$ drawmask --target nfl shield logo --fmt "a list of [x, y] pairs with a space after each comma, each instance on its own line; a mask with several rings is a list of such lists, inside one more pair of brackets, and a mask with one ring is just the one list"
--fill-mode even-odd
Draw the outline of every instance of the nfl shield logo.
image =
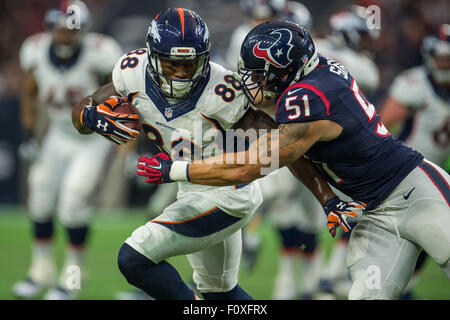
[[172, 109], [168, 107], [169, 108], [165, 108], [165, 115], [167, 118], [171, 118], [173, 113], [173, 109]]

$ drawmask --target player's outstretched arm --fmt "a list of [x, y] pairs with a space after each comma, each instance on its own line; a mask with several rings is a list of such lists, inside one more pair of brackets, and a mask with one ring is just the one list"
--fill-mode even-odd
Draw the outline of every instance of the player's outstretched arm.
[[273, 129], [259, 137], [256, 141], [252, 143], [248, 150], [235, 153], [228, 153], [201, 161], [195, 161], [191, 163], [161, 159], [142, 159], [138, 165], [138, 174], [147, 177], [147, 182], [157, 183], [175, 181], [188, 181], [198, 184], [222, 186], [248, 183], [267, 174], [272, 171], [296, 161], [317, 141], [327, 141], [336, 138], [342, 131], [342, 127], [333, 121], [325, 120], [320, 120], [307, 123], [295, 123], [281, 124], [278, 129]]
[[[337, 123], [326, 120], [320, 120], [307, 123], [295, 123], [281, 124], [277, 130], [273, 130], [262, 136], [255, 142], [250, 147], [247, 151], [233, 154], [226, 154], [219, 158], [219, 157], [202, 161], [194, 161], [188, 165], [186, 179], [193, 183], [220, 186], [247, 183], [252, 181], [265, 175], [271, 171], [290, 164], [303, 156], [310, 147], [318, 141], [325, 141], [334, 139], [341, 133], [342, 129]], [[173, 175], [176, 180], [184, 180], [181, 171], [175, 170]]]

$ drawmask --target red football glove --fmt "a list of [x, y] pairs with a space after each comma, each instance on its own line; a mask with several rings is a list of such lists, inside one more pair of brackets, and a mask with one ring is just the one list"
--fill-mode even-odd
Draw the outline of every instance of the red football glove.
[[158, 153], [157, 155], [151, 158], [149, 157], [139, 157], [138, 162], [137, 168], [139, 169], [136, 173], [140, 176], [146, 177], [145, 181], [148, 183], [159, 184], [173, 182], [170, 178], [170, 170], [173, 163], [171, 159], [167, 154], [163, 153]]

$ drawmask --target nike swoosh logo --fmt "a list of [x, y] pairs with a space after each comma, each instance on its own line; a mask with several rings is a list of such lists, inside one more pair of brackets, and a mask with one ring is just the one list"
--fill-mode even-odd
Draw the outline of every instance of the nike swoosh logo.
[[286, 93], [289, 95], [291, 95], [291, 94], [296, 92], [297, 91], [304, 89], [302, 88], [298, 88], [294, 90], [290, 90]]
[[413, 191], [415, 190], [415, 187], [414, 187], [405, 195], [404, 193], [403, 196], [404, 200], [408, 200], [408, 199]]
[[154, 166], [147, 164], [144, 162], [140, 162], [138, 163], [148, 167], [158, 170], [160, 170], [162, 167], [160, 162], [159, 166]]

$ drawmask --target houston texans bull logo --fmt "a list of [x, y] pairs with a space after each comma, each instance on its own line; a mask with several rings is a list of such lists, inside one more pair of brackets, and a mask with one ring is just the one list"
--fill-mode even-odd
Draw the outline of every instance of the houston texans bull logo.
[[283, 68], [289, 65], [293, 60], [289, 58], [289, 54], [293, 46], [291, 43], [292, 38], [292, 34], [290, 30], [286, 29], [279, 29], [271, 32], [270, 35], [278, 35], [278, 39], [268, 48], [264, 48], [264, 41], [258, 42], [253, 48], [253, 53], [256, 57], [261, 58], [278, 68]]

